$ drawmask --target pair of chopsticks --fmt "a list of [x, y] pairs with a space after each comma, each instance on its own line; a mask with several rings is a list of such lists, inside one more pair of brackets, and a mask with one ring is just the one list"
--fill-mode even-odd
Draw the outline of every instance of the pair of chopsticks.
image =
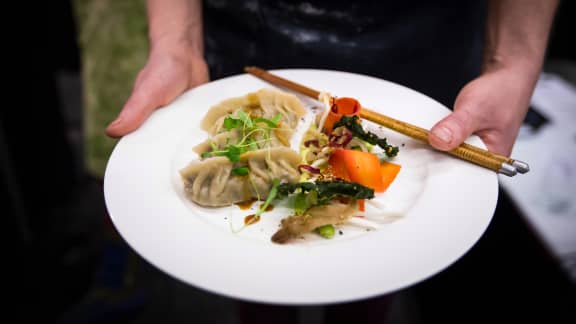
[[[529, 172], [529, 166], [527, 163], [496, 154], [469, 144], [464, 143], [454, 149], [445, 153], [449, 154], [502, 174], [509, 176], [513, 176], [519, 173], [523, 174]], [[384, 115], [363, 107], [360, 111], [360, 117], [378, 124], [425, 143], [428, 143], [428, 137], [429, 131], [419, 127]], [[289, 80], [283, 78], [268, 72], [258, 67], [251, 66], [245, 68], [245, 72], [253, 75], [272, 84], [286, 88], [318, 100], [320, 92]]]

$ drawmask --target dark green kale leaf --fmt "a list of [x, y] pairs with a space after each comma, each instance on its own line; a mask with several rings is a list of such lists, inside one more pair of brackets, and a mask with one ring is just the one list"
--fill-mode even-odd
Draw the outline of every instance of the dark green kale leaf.
[[340, 127], [344, 127], [348, 129], [352, 134], [354, 136], [367, 142], [371, 144], [380, 146], [388, 157], [394, 157], [398, 154], [399, 150], [398, 146], [393, 146], [389, 144], [385, 138], [380, 138], [375, 134], [371, 132], [367, 132], [364, 130], [359, 122], [358, 116], [354, 115], [350, 116], [343, 115], [339, 121], [334, 124], [333, 129]]
[[332, 181], [303, 182], [292, 184], [284, 183], [279, 186], [276, 198], [280, 199], [294, 193], [300, 188], [300, 193], [306, 194], [315, 193], [317, 204], [325, 204], [336, 198], [370, 199], [374, 198], [374, 190], [357, 183], [340, 180], [336, 180]]

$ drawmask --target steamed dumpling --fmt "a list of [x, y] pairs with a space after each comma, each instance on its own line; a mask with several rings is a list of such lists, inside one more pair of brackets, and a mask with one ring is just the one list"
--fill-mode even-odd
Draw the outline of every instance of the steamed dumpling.
[[234, 143], [234, 144], [238, 143], [241, 139], [241, 132], [236, 129], [230, 131], [221, 133], [214, 136], [197, 145], [193, 149], [193, 151], [200, 155], [206, 152], [211, 152], [215, 150], [221, 150], [230, 143]]
[[[211, 152], [217, 150], [222, 150], [229, 144], [236, 144], [241, 141], [242, 137], [240, 130], [236, 129], [232, 129], [232, 130], [220, 133], [195, 146], [193, 149], [199, 155], [206, 152]], [[286, 130], [284, 129], [279, 129], [271, 132], [269, 139], [266, 139], [262, 134], [258, 133], [252, 136], [253, 140], [259, 143], [259, 149], [283, 146], [290, 146], [289, 138], [286, 138], [285, 133], [279, 133]]]
[[225, 100], [210, 108], [201, 123], [201, 128], [213, 136], [226, 130], [223, 126], [225, 116], [230, 114], [235, 115], [237, 110], [242, 110], [252, 117], [263, 117], [271, 120], [279, 113], [281, 117], [280, 129], [286, 129], [276, 133], [278, 135], [285, 136], [289, 139], [300, 118], [305, 115], [305, 109], [298, 98], [292, 94], [271, 89], [261, 89], [261, 90], [239, 97], [232, 98]]
[[[201, 206], [210, 207], [216, 207], [227, 206], [239, 202], [247, 201], [255, 198], [265, 199], [272, 186], [273, 179], [277, 178], [282, 183], [294, 183], [298, 181], [300, 174], [298, 170], [300, 159], [299, 154], [289, 148], [279, 147], [277, 148], [251, 151], [242, 155], [239, 162], [234, 163], [225, 157], [214, 157], [199, 161], [194, 161], [179, 172], [184, 182], [184, 188], [187, 198]], [[250, 171], [248, 175], [240, 176], [232, 174], [232, 168], [247, 166]]]

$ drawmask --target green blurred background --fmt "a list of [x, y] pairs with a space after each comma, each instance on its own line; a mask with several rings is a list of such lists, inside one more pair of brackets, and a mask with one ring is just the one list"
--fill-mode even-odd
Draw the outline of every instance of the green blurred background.
[[81, 49], [85, 143], [84, 144], [86, 165], [90, 172], [96, 176], [103, 177], [108, 158], [117, 141], [106, 136], [104, 131], [108, 123], [113, 120], [130, 94], [135, 77], [144, 64], [147, 56], [148, 45], [145, 1], [91, 0], [73, 0], [79, 38], [79, 45]]

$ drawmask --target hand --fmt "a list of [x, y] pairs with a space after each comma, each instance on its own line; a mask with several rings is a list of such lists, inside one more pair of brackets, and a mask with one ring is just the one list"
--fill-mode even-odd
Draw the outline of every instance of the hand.
[[466, 85], [461, 91], [456, 99], [453, 112], [435, 125], [430, 132], [429, 141], [432, 146], [440, 150], [447, 151], [457, 147], [472, 134], [478, 135], [485, 143], [489, 151], [506, 156], [510, 155], [520, 127], [528, 109], [535, 83], [535, 77], [525, 69], [518, 67], [503, 67], [495, 70], [488, 71]]
[[209, 81], [208, 69], [205, 60], [199, 55], [194, 55], [194, 52], [185, 47], [176, 47], [170, 49], [160, 46], [152, 50], [147, 63], [138, 75], [132, 93], [122, 109], [119, 115], [106, 129], [106, 134], [111, 137], [121, 137], [137, 129], [157, 108], [167, 105], [186, 90]]

